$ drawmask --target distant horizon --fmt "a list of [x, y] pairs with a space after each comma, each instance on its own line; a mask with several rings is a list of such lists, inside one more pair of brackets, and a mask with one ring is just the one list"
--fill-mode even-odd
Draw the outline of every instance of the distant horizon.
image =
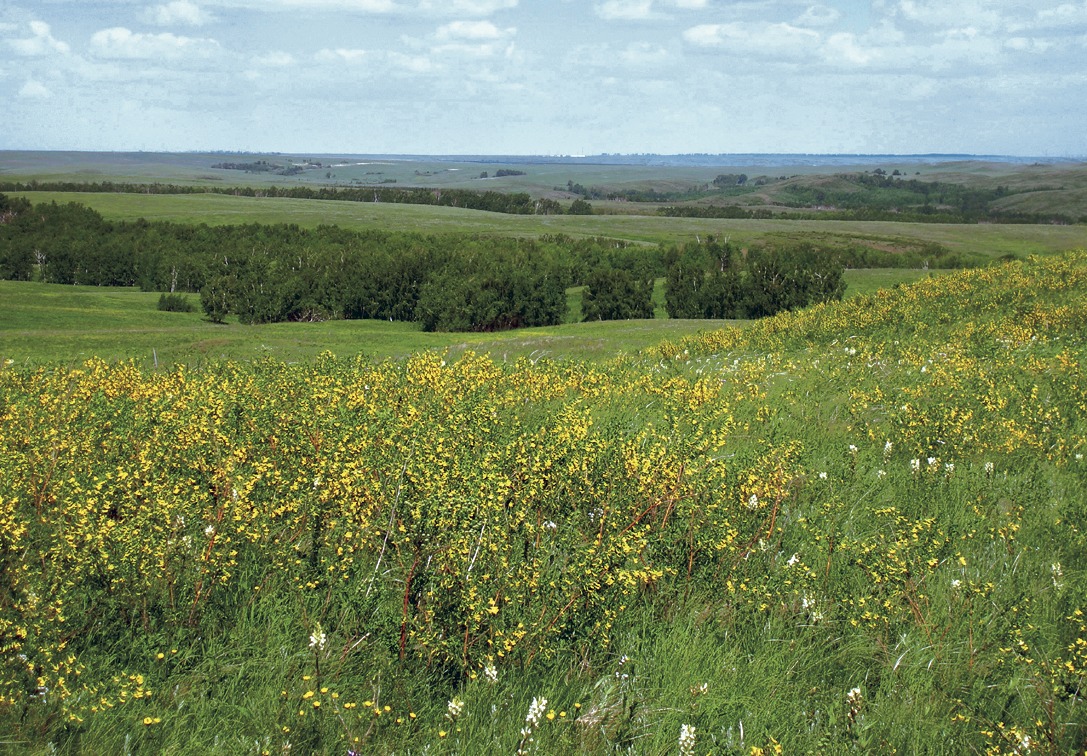
[[[146, 150], [12, 149], [0, 148], [0, 154], [36, 154], [167, 156], [241, 156], [325, 159], [331, 157], [392, 160], [479, 163], [498, 163], [595, 164], [624, 166], [759, 167], [772, 167], [868, 164], [882, 161], [912, 164], [958, 162], [994, 162], [1020, 165], [1087, 162], [1087, 157], [1068, 155], [1028, 155], [955, 152], [899, 153], [804, 152], [715, 152], [658, 153], [651, 152], [576, 154], [522, 153], [459, 153], [311, 151], [251, 151], [226, 149]], [[0, 174], [6, 169], [0, 164]]]

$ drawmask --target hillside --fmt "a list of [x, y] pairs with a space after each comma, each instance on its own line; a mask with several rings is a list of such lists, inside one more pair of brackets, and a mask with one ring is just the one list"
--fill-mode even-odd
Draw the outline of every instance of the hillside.
[[426, 354], [380, 362], [323, 355], [299, 365], [267, 360], [152, 371], [93, 359], [77, 368], [0, 366], [0, 730], [31, 751], [88, 752], [367, 752], [371, 753], [674, 752], [682, 727], [700, 752], [1071, 752], [1084, 747], [1083, 692], [1087, 676], [1085, 493], [1087, 486], [1087, 251], [952, 274], [660, 345], [638, 356], [597, 364]]

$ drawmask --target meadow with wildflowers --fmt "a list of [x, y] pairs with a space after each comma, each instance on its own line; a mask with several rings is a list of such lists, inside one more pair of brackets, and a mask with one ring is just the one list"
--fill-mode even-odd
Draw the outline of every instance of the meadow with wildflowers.
[[1087, 747], [1087, 378], [1087, 251], [955, 273], [661, 344], [636, 356], [596, 364], [429, 353], [382, 362], [326, 354], [297, 365], [270, 360], [154, 370], [93, 359], [77, 367], [0, 367], [0, 747], [28, 753], [725, 754], [892, 752], [1020, 754], [1077, 752]]

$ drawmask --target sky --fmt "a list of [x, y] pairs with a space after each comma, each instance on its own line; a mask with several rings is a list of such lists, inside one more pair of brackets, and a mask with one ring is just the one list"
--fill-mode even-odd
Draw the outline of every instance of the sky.
[[296, 154], [374, 154], [829, 153], [906, 154], [951, 153], [1062, 157], [1087, 157], [1087, 0], [468, 0], [0, 0], [0, 149], [288, 152]]

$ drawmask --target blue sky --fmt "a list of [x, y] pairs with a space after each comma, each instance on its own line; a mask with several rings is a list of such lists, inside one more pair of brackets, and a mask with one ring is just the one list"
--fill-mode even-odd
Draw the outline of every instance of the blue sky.
[[824, 153], [957, 153], [1062, 156], [1087, 156], [1087, 0], [559, 0], [3, 0], [0, 14], [0, 149], [159, 150], [236, 150], [311, 153], [529, 154], [805, 152]]

